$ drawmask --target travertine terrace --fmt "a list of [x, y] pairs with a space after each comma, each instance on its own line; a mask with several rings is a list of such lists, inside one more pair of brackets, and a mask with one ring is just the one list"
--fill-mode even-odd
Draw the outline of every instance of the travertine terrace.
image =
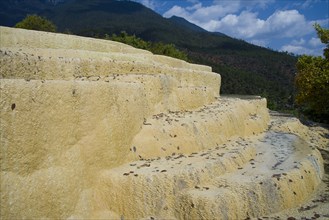
[[246, 99], [219, 96], [221, 78], [219, 74], [213, 73], [210, 67], [192, 64], [175, 59], [157, 55], [116, 42], [66, 35], [0, 27], [0, 79], [1, 99], [0, 103], [1, 161], [1, 219], [37, 218], [86, 219], [164, 218], [169, 219], [242, 219], [275, 213], [299, 204], [310, 196], [321, 181], [323, 174], [322, 158], [316, 147], [309, 143], [309, 131], [296, 120], [279, 121], [270, 118], [265, 99], [257, 97]]

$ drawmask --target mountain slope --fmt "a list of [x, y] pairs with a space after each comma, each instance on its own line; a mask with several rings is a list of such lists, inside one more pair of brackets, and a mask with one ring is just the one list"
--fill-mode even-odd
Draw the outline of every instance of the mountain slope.
[[0, 18], [0, 25], [14, 25], [14, 19], [10, 20], [13, 15], [15, 19], [22, 18], [24, 13], [37, 13], [46, 17], [53, 21], [61, 32], [68, 31], [78, 35], [97, 37], [101, 38], [108, 34], [119, 33], [124, 30], [129, 34], [133, 34], [145, 40], [157, 42], [172, 43], [182, 50], [188, 53], [191, 62], [212, 66], [214, 71], [222, 74], [222, 93], [230, 93], [260, 95], [267, 97], [272, 108], [284, 108], [292, 104], [293, 96], [293, 86], [296, 58], [285, 53], [281, 53], [257, 46], [232, 38], [220, 33], [210, 33], [181, 18], [175, 17], [167, 19], [138, 3], [129, 1], [101, 0], [68, 0], [60, 4], [53, 4], [49, 1], [35, 0], [5, 1], [1, 1]]
[[191, 30], [199, 32], [205, 32], [207, 31], [202, 28], [192, 23], [191, 23], [185, 19], [181, 17], [175, 16], [173, 16], [169, 18], [169, 20], [183, 27], [185, 27]]
[[0, 0], [0, 24], [4, 26], [13, 26], [18, 22], [22, 20], [27, 14], [42, 14], [40, 13], [46, 14], [52, 10], [55, 6], [59, 6], [60, 4], [68, 2], [72, 0]]

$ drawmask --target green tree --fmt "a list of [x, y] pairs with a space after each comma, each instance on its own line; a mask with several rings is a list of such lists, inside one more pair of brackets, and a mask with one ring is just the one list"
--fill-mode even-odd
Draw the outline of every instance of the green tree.
[[322, 28], [320, 25], [316, 24], [314, 26], [321, 41], [323, 43], [327, 46], [324, 50], [324, 57], [326, 58], [320, 57], [308, 56], [304, 55], [299, 58], [297, 64], [297, 74], [295, 80], [296, 87], [297, 91], [296, 99], [296, 103], [304, 109], [302, 110], [310, 116], [315, 117], [319, 119], [324, 119], [328, 120], [329, 112], [329, 43], [329, 30]]
[[151, 42], [147, 42], [139, 38], [134, 35], [130, 35], [128, 34], [124, 31], [123, 31], [118, 35], [114, 34], [110, 37], [107, 33], [104, 38], [108, 40], [111, 40], [121, 42], [132, 46], [141, 49], [148, 50], [155, 54], [158, 54], [168, 56], [175, 58], [180, 59], [187, 61], [188, 59], [187, 54], [184, 52], [179, 50], [172, 44], [168, 44]]
[[42, 17], [34, 14], [32, 15], [27, 15], [22, 21], [18, 22], [15, 26], [16, 28], [20, 28], [32, 30], [46, 31], [49, 32], [56, 32], [56, 26], [50, 21], [44, 17]]
[[326, 44], [326, 48], [324, 50], [324, 55], [328, 62], [329, 60], [329, 29], [325, 29], [320, 26], [320, 25], [316, 23], [314, 26], [317, 32], [317, 34], [320, 39], [322, 43]]
[[158, 54], [168, 56], [179, 59], [187, 61], [188, 60], [187, 55], [187, 54], [179, 50], [174, 46], [176, 45], [170, 44], [164, 44], [160, 42], [161, 43], [152, 43], [150, 46], [150, 51], [154, 53], [154, 54]]
[[148, 50], [148, 43], [139, 38], [134, 35], [129, 35], [124, 31], [123, 30], [120, 34], [120, 35], [113, 34], [112, 37], [109, 37], [109, 35], [105, 35], [105, 39], [110, 40], [121, 42], [132, 46], [137, 48], [144, 49]]

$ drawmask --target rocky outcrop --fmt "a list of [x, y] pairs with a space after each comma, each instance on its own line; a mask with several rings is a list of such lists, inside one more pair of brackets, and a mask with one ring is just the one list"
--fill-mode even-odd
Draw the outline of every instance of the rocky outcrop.
[[150, 217], [186, 219], [201, 218], [208, 219], [213, 218], [225, 219], [256, 217], [295, 206], [311, 195], [321, 181], [323, 170], [321, 155], [301, 132], [287, 133], [285, 123], [274, 123], [269, 127], [270, 119], [265, 99], [257, 97], [250, 99], [219, 97], [220, 75], [212, 72], [210, 67], [192, 64], [179, 60], [157, 55], [116, 42], [66, 35], [0, 27], [0, 43], [1, 135], [1, 219], [24, 218], [145, 218]]

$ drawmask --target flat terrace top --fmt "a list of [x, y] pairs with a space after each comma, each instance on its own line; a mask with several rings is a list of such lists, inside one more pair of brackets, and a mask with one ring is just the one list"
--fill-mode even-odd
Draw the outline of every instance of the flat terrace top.
[[[26, 50], [27, 54], [33, 53], [37, 56], [43, 54], [47, 57], [52, 56], [66, 58], [64, 57], [84, 58], [88, 57], [88, 52], [86, 55], [86, 51], [90, 52], [94, 52], [90, 58], [115, 57], [122, 59], [133, 61], [145, 61], [147, 62], [152, 61], [160, 64], [164, 64], [179, 68], [187, 68], [204, 71], [211, 71], [211, 67], [201, 65], [191, 64], [181, 60], [165, 56], [155, 55], [148, 51], [135, 48], [125, 44], [114, 41], [90, 38], [64, 34], [44, 32], [13, 28], [3, 27], [0, 26], [0, 45], [3, 51], [18, 53]], [[19, 48], [18, 52], [15, 48]], [[49, 49], [48, 53], [45, 49]]]

